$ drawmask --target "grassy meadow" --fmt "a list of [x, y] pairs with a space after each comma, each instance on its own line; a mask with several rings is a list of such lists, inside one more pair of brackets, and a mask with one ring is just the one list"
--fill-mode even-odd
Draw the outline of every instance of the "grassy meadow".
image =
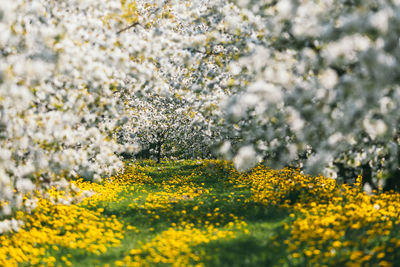
[[[182, 161], [155, 161], [127, 162], [126, 172], [106, 179], [98, 185], [81, 179], [71, 183], [72, 192], [58, 192], [50, 188], [46, 197], [39, 198], [36, 209], [32, 212], [17, 212], [17, 218], [25, 223], [20, 231], [0, 236], [0, 266], [337, 266], [400, 266], [400, 194], [392, 192], [368, 194], [361, 192], [361, 177], [352, 185], [338, 185], [334, 179], [307, 176], [294, 169], [272, 170], [260, 165], [247, 173], [238, 173], [229, 162], [216, 160]], [[67, 205], [63, 204], [72, 194], [81, 201]]]

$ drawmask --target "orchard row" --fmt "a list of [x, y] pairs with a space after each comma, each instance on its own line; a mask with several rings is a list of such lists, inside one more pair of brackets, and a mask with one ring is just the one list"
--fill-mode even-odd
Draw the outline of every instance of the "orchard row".
[[78, 177], [98, 181], [123, 168], [121, 156], [145, 157], [206, 158], [221, 156], [232, 159], [239, 170], [249, 169], [259, 162], [276, 167], [289, 165], [300, 167], [311, 173], [321, 173], [334, 178], [353, 177], [362, 172], [367, 183], [366, 189], [391, 181], [398, 173], [399, 161], [398, 108], [400, 104], [399, 77], [399, 34], [400, 4], [398, 0], [358, 1], [336, 0], [325, 1], [309, 0], [252, 1], [204, 0], [179, 1], [87, 0], [60, 1], [50, 0], [3, 0], [0, 9], [0, 202], [2, 217], [12, 217], [16, 210], [29, 210], [37, 200], [24, 200], [24, 194], [51, 186], [66, 190], [73, 190], [66, 181]]

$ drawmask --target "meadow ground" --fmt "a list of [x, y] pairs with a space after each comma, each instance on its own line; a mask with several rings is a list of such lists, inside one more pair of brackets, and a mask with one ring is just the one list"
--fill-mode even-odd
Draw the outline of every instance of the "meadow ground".
[[60, 204], [69, 196], [50, 190], [47, 197], [39, 199], [37, 208], [32, 214], [20, 212], [16, 216], [26, 224], [19, 232], [0, 236], [0, 266], [176, 266], [312, 266], [319, 265], [334, 266], [338, 264], [352, 266], [399, 266], [400, 228], [399, 212], [400, 208], [400, 196], [396, 193], [377, 193], [369, 196], [361, 192], [361, 177], [353, 186], [339, 185], [333, 179], [306, 176], [293, 169], [273, 170], [260, 166], [245, 174], [237, 173], [229, 162], [207, 160], [203, 161], [165, 161], [158, 164], [152, 161], [127, 164], [126, 173], [106, 179], [102, 184], [95, 184], [81, 180], [74, 182], [72, 188], [79, 187], [81, 202], [70, 205]]

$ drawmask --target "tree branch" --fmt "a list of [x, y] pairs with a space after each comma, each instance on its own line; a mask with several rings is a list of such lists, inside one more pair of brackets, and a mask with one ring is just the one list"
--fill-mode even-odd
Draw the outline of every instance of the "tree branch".
[[140, 24], [139, 22], [134, 22], [134, 23], [120, 30], [116, 33], [118, 35], [123, 32]]

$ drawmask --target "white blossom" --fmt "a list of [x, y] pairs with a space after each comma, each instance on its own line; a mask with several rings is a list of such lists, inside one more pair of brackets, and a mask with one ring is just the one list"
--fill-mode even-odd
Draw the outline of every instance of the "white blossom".
[[243, 170], [247, 170], [253, 167], [257, 162], [256, 153], [253, 147], [253, 146], [250, 145], [240, 148], [237, 154], [233, 159], [234, 165], [237, 169], [243, 171]]

